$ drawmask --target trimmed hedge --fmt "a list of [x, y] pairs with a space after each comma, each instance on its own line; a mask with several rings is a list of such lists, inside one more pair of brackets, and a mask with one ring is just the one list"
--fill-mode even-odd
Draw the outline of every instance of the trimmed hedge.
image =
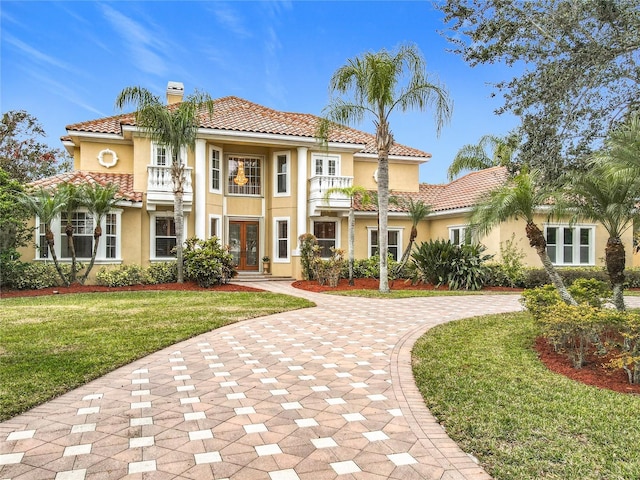
[[[548, 276], [543, 268], [535, 268], [527, 267], [523, 269], [522, 279], [513, 284], [507, 275], [503, 270], [501, 264], [493, 263], [486, 266], [488, 267], [484, 281], [484, 286], [499, 286], [504, 287], [513, 286], [521, 288], [536, 288], [550, 283]], [[557, 269], [560, 275], [568, 286], [572, 285], [577, 279], [595, 279], [609, 284], [609, 278], [606, 271], [603, 267], [562, 267]], [[625, 288], [640, 288], [640, 268], [635, 267], [625, 269]]]

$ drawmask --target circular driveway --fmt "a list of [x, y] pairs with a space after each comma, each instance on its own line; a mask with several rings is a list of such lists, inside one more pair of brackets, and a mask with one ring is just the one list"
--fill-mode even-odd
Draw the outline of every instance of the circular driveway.
[[246, 283], [256, 288], [308, 298], [318, 306], [244, 321], [195, 337], [148, 356], [10, 420], [0, 424], [0, 479], [66, 480], [147, 479], [321, 480], [328, 479], [490, 479], [486, 472], [456, 446], [427, 410], [412, 378], [410, 351], [417, 338], [432, 326], [464, 317], [521, 310], [517, 295], [459, 296], [386, 300], [317, 294], [294, 289], [286, 281]]

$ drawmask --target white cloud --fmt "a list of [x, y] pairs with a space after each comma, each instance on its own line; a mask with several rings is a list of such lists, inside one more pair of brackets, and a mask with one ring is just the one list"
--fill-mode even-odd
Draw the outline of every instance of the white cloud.
[[209, 9], [213, 14], [220, 25], [224, 28], [230, 31], [239, 37], [244, 38], [252, 37], [250, 29], [246, 28], [241, 17], [227, 4], [220, 2], [217, 2], [210, 4]]
[[166, 47], [160, 39], [163, 36], [155, 29], [148, 29], [143, 25], [115, 10], [107, 5], [102, 5], [102, 10], [107, 20], [121, 37], [122, 41], [130, 51], [131, 57], [131, 63], [141, 70], [145, 72], [161, 76], [166, 75], [169, 70], [165, 60], [158, 51], [163, 51]]
[[25, 57], [37, 63], [49, 65], [74, 73], [78, 73], [80, 72], [70, 65], [56, 58], [46, 54], [27, 44], [21, 40], [8, 33], [3, 33], [3, 41], [12, 45], [23, 53]]

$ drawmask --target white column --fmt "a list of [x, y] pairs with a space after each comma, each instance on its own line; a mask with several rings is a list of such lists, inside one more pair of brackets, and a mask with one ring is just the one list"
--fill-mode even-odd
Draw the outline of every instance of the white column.
[[207, 222], [206, 211], [206, 200], [207, 190], [206, 186], [207, 174], [206, 147], [206, 140], [197, 138], [195, 148], [195, 167], [194, 171], [195, 177], [194, 205], [195, 225], [195, 236], [201, 239], [206, 239], [206, 226]]
[[307, 213], [307, 204], [308, 200], [307, 195], [308, 171], [307, 165], [308, 161], [307, 157], [308, 147], [297, 147], [298, 169], [297, 194], [297, 223], [296, 248], [293, 253], [295, 255], [299, 255], [299, 246], [297, 240], [302, 233], [307, 233], [308, 224]]

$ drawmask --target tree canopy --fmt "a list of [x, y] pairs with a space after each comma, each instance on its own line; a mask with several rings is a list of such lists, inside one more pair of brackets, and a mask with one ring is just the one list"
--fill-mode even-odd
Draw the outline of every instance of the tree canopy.
[[532, 166], [542, 168], [547, 179], [558, 177], [560, 172], [568, 167], [581, 168], [587, 153], [599, 148], [608, 131], [629, 113], [638, 109], [640, 98], [640, 10], [636, 1], [614, 0], [536, 0], [516, 1], [490, 0], [449, 0], [436, 6], [444, 13], [448, 29], [446, 34], [457, 52], [471, 65], [502, 63], [514, 69], [515, 76], [495, 84], [496, 92], [504, 95], [504, 104], [496, 113], [510, 112], [522, 118], [522, 141], [519, 160]]
[[51, 148], [39, 139], [46, 136], [45, 132], [36, 118], [24, 110], [3, 112], [0, 128], [0, 167], [12, 178], [23, 184], [69, 170], [71, 166], [70, 159], [64, 150]]

